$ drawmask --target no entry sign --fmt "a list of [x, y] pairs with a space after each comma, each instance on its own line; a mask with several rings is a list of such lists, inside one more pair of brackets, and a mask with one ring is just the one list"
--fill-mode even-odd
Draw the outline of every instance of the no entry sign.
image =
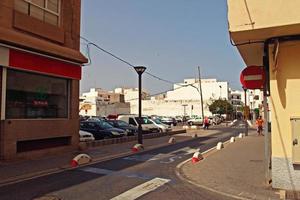
[[251, 89], [263, 89], [265, 81], [265, 74], [264, 70], [262, 66], [248, 66], [241, 72], [240, 77], [240, 81], [244, 88]]

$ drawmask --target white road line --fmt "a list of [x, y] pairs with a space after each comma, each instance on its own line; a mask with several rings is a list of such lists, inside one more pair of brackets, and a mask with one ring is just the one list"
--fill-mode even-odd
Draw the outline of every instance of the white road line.
[[167, 183], [171, 181], [168, 179], [159, 178], [155, 178], [153, 179], [135, 187], [111, 199], [112, 200], [133, 200], [138, 198], [152, 191], [153, 191]]

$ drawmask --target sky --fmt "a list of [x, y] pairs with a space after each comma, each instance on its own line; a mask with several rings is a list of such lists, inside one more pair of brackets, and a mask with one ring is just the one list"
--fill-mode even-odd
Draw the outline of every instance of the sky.
[[[240, 89], [239, 75], [245, 65], [236, 48], [230, 44], [228, 31], [227, 10], [226, 0], [82, 0], [81, 35], [121, 58], [134, 65], [142, 65], [147, 67], [146, 71], [175, 83], [183, 82], [184, 78], [197, 78], [198, 74], [197, 67], [201, 66], [201, 78], [215, 78], [221, 81], [229, 81], [229, 88]], [[102, 88], [107, 90], [111, 90], [117, 87], [137, 87], [137, 75], [133, 68], [115, 59], [111, 56], [90, 46], [91, 65], [83, 66], [83, 77], [81, 83], [81, 92], [86, 92], [92, 87]], [[152, 94], [158, 93], [172, 89], [172, 85], [155, 79], [143, 73], [143, 87]], [[81, 40], [81, 50], [86, 56], [86, 44]]]

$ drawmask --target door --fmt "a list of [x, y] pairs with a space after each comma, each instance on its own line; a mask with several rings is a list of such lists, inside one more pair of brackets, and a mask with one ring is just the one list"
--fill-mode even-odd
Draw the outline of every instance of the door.
[[291, 140], [292, 146], [292, 160], [293, 164], [300, 164], [300, 117], [294, 117], [296, 118], [291, 118], [292, 136], [292, 142]]

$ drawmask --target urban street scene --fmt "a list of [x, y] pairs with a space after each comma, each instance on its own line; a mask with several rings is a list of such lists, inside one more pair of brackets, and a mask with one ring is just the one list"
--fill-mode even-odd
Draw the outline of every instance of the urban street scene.
[[300, 199], [300, 92], [300, 1], [296, 0], [150, 0], [0, 0], [0, 200], [150, 200], [155, 199], [190, 200], [273, 200]]

